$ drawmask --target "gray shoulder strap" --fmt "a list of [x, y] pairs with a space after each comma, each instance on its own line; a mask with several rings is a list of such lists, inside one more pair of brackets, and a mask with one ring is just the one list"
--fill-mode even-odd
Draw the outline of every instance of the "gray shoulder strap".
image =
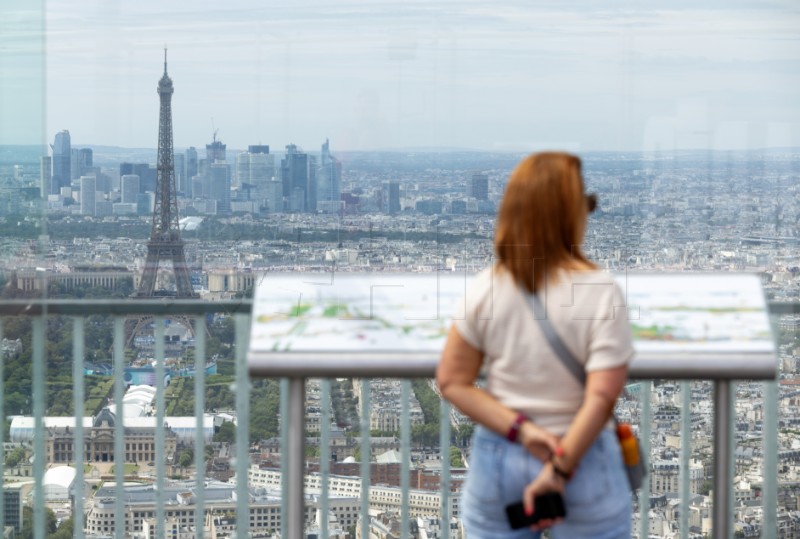
[[584, 366], [580, 364], [566, 347], [547, 317], [545, 309], [539, 297], [535, 294], [527, 294], [534, 319], [538, 324], [549, 344], [551, 348], [562, 363], [581, 384], [585, 386], [586, 380], [586, 375]]

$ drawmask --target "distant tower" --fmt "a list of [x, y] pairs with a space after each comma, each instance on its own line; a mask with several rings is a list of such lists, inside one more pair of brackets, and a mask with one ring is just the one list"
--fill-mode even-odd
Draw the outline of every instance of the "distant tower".
[[42, 156], [40, 160], [40, 192], [43, 199], [47, 200], [48, 195], [52, 194], [52, 158], [49, 156]]
[[341, 189], [341, 176], [342, 166], [340, 161], [331, 155], [329, 147], [329, 142], [327, 138], [321, 149], [320, 164], [316, 178], [317, 185], [316, 198], [317, 205], [316, 208], [324, 213], [339, 213], [340, 209]]
[[[174, 163], [171, 109], [171, 98], [174, 91], [172, 81], [167, 73], [166, 48], [165, 50], [164, 73], [158, 84], [158, 91], [160, 98], [160, 109], [156, 188], [151, 235], [147, 245], [148, 249], [144, 271], [135, 297], [148, 298], [167, 295], [181, 299], [194, 298], [199, 297], [193, 290], [184, 254], [184, 243], [180, 236]], [[176, 289], [176, 293], [155, 292], [159, 266], [162, 261], [171, 261]], [[138, 319], [127, 335], [128, 343], [132, 342], [133, 338], [150, 320], [149, 316]], [[187, 318], [178, 320], [191, 331], [192, 327]]]
[[307, 197], [309, 190], [309, 162], [307, 154], [298, 150], [297, 145], [291, 144], [286, 146], [287, 152], [285, 157], [281, 162], [281, 178], [283, 185], [283, 196], [288, 200], [288, 210], [291, 212], [302, 212], [307, 211], [308, 207], [307, 202]]
[[474, 173], [471, 178], [467, 188], [467, 196], [480, 200], [486, 201], [489, 199], [488, 194], [488, 175], [481, 173]]
[[51, 147], [53, 152], [53, 162], [52, 160], [53, 171], [51, 185], [51, 194], [59, 194], [61, 188], [70, 186], [71, 180], [71, 138], [68, 130], [63, 130], [55, 135], [54, 143]]
[[96, 188], [96, 175], [89, 175], [80, 177], [80, 209], [81, 215], [94, 216], [96, 211], [96, 203], [97, 199]]

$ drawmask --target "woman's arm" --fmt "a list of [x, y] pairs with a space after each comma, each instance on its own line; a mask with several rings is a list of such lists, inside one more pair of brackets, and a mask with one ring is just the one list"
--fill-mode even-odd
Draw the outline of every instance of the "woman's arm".
[[553, 463], [561, 471], [570, 474], [578, 465], [582, 457], [601, 432], [612, 414], [614, 405], [624, 386], [627, 376], [627, 365], [614, 368], [588, 372], [583, 402], [560, 444], [562, 449], [545, 467], [537, 478], [526, 487], [523, 498], [527, 507], [532, 509], [534, 497], [545, 492], [563, 489], [559, 488], [559, 474], [554, 470]]
[[[506, 435], [518, 416], [517, 412], [503, 405], [487, 392], [474, 385], [479, 374], [483, 358], [482, 352], [469, 344], [453, 326], [450, 330], [436, 374], [436, 381], [443, 396], [474, 421], [501, 435]], [[556, 452], [558, 445], [558, 438], [530, 421], [525, 421], [520, 427], [518, 439], [532, 454], [541, 460], [547, 460], [551, 454]]]

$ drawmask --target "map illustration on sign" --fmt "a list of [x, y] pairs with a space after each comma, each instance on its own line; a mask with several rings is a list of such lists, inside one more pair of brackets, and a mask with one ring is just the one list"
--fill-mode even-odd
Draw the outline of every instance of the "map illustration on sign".
[[635, 274], [617, 278], [626, 293], [632, 331], [637, 351], [655, 350], [685, 352], [723, 351], [727, 350], [772, 352], [774, 346], [764, 297], [758, 276], [746, 274]]
[[[328, 274], [266, 274], [256, 289], [253, 306], [250, 352], [266, 359], [271, 354], [313, 353], [323, 360], [326, 353], [353, 353], [362, 357], [370, 352], [425, 353], [438, 358], [453, 317], [463, 317], [465, 297], [473, 277], [463, 273], [440, 272], [424, 274], [344, 273]], [[638, 360], [674, 354], [676, 359], [724, 357], [728, 354], [749, 354], [759, 361], [774, 362], [774, 344], [759, 276], [749, 274], [722, 273], [637, 273], [614, 275], [625, 296], [625, 305], [615, 306], [618, 317], [628, 313]]]
[[257, 289], [254, 299], [251, 350], [290, 352], [294, 351], [391, 350], [439, 351], [442, 346], [457, 305], [465, 293], [465, 275], [414, 274], [393, 274], [346, 273], [324, 276], [285, 274], [268, 274]]

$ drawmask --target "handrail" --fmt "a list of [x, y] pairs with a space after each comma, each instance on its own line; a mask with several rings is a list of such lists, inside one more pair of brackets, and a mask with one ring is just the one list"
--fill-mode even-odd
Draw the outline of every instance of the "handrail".
[[[156, 316], [179, 314], [191, 315], [215, 313], [225, 311], [236, 313], [251, 312], [253, 304], [253, 299], [244, 299], [208, 301], [189, 299], [173, 299], [165, 297], [157, 299], [139, 299], [135, 298], [121, 299], [48, 299], [0, 300], [0, 316], [39, 315], [46, 311], [51, 314], [84, 315], [90, 310], [93, 314], [127, 315], [132, 314], [146, 314]], [[771, 315], [783, 315], [800, 314], [800, 302], [770, 301], [766, 304]]]
[[[237, 334], [243, 334], [244, 340], [237, 339], [237, 383], [246, 385], [247, 367], [244, 358], [247, 331], [246, 318], [252, 311], [253, 303], [252, 299], [212, 301], [167, 298], [114, 300], [104, 299], [39, 299], [0, 301], [0, 316], [23, 316], [62, 315], [82, 317], [93, 315], [170, 317], [174, 315], [195, 316], [224, 312], [238, 315]], [[376, 362], [364, 357], [343, 358], [332, 370], [330, 363], [317, 369], [316, 376], [355, 375], [367, 377], [429, 377], [433, 375], [437, 358], [433, 355], [396, 352]], [[714, 513], [715, 537], [724, 530], [728, 531], [730, 523], [729, 504], [725, 494], [730, 487], [729, 454], [727, 443], [721, 443], [715, 452], [715, 490], [719, 494]], [[718, 380], [715, 414], [719, 440], [730, 440], [732, 417], [729, 380]], [[293, 421], [303, 423], [301, 398], [304, 394], [302, 380], [313, 374], [287, 364], [279, 375], [289, 378], [294, 414], [289, 416]], [[800, 302], [767, 302], [769, 313], [773, 315], [800, 315]], [[286, 496], [302, 506], [302, 467], [289, 466], [286, 475], [299, 483]], [[288, 515], [289, 536], [297, 536], [297, 530], [302, 530], [302, 513]], [[633, 362], [630, 377], [642, 379], [653, 378], [653, 373], [639, 368]], [[692, 379], [715, 378], [708, 373], [689, 369], [684, 377]], [[741, 379], [750, 379], [744, 354], [740, 359], [742, 363]], [[246, 393], [238, 392], [237, 404], [246, 406]], [[251, 375], [264, 375], [252, 363], [249, 370]], [[301, 442], [294, 445], [292, 453], [303, 454]], [[246, 457], [246, 443], [242, 443], [239, 457]], [[280, 354], [274, 354], [272, 359], [278, 363], [287, 358], [280, 358]], [[276, 376], [276, 364], [272, 363], [270, 376]], [[646, 503], [647, 495], [643, 492], [640, 502]], [[37, 355], [44, 355], [40, 349]]]
[[137, 299], [133, 298], [120, 300], [104, 299], [40, 299], [0, 301], [0, 316], [19, 316], [23, 315], [34, 316], [43, 314], [80, 315], [84, 317], [87, 313], [113, 315], [145, 315], [158, 316], [181, 315], [197, 315], [224, 312], [249, 314], [252, 309], [252, 299], [209, 301], [186, 299], [171, 299], [166, 297], [159, 299]]

